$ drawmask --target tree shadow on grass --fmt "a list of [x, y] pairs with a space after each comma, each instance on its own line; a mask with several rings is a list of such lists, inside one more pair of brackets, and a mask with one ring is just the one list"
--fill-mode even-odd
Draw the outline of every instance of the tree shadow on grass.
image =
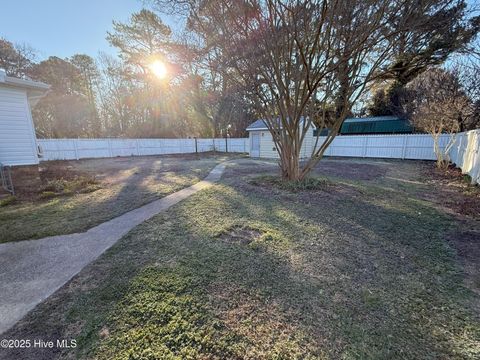
[[92, 227], [172, 193], [200, 181], [214, 166], [216, 162], [208, 160], [185, 161], [179, 166], [172, 164], [167, 164], [160, 169], [153, 169], [149, 172], [140, 173], [139, 167], [132, 167], [122, 177], [121, 183], [103, 183], [101, 189], [91, 193], [60, 197], [47, 201], [17, 204], [0, 210], [0, 232], [3, 233], [0, 242], [17, 241], [85, 231]]
[[[468, 301], [472, 294], [463, 287], [461, 272], [444, 237], [451, 224], [450, 220], [425, 203], [390, 194], [388, 199], [357, 198], [353, 199], [335, 197], [332, 204], [323, 198], [323, 206], [313, 205], [308, 196], [280, 196], [272, 202], [270, 195], [247, 188], [241, 195], [235, 190], [217, 192], [216, 197], [225, 196], [218, 203], [230, 203], [236, 214], [248, 214], [246, 221], [273, 224], [278, 229], [289, 229], [286, 236], [291, 238], [293, 250], [288, 252], [290, 259], [285, 265], [294, 270], [288, 282], [284, 274], [279, 277], [288, 288], [280, 287], [272, 298], [277, 299], [287, 296], [281, 301], [288, 309], [296, 307], [298, 295], [292, 297], [288, 290], [295, 283], [304, 284], [304, 290], [315, 289], [326, 296], [327, 301], [340, 303], [330, 317], [337, 320], [332, 328], [342, 327], [342, 332], [332, 331], [321, 318], [315, 318], [311, 325], [328, 329], [325, 333], [336, 334], [329, 340], [330, 345], [344, 338], [347, 354], [361, 354], [368, 357], [405, 356], [422, 357], [426, 354], [440, 354], [447, 357], [457, 355], [464, 357], [474, 356], [478, 348], [475, 338], [479, 328], [468, 308]], [[314, 295], [301, 304], [317, 304], [319, 313], [333, 307], [318, 302]], [[301, 307], [298, 314], [306, 325], [305, 312]], [[229, 273], [245, 275], [245, 270], [239, 268]], [[270, 289], [268, 281], [260, 289]], [[262, 282], [247, 283], [249, 288]], [[207, 229], [215, 229], [215, 224], [208, 224]], [[243, 283], [238, 278], [235, 287]]]
[[[30, 314], [5, 336], [9, 338], [50, 338], [73, 336], [79, 340], [78, 355], [111, 358], [123, 356], [130, 351], [143, 355], [166, 353], [214, 357], [245, 358], [294, 358], [323, 357], [382, 358], [475, 357], [475, 335], [479, 332], [478, 324], [471, 318], [465, 303], [470, 295], [462, 286], [460, 274], [452, 253], [442, 238], [450, 224], [449, 220], [422, 202], [382, 192], [376, 197], [351, 197], [349, 192], [329, 194], [287, 194], [262, 191], [231, 175], [220, 185], [201, 192], [138, 227]], [[222, 241], [220, 235], [235, 226], [248, 226], [266, 234], [253, 246]], [[22, 357], [36, 359], [72, 356], [72, 350], [51, 349], [44, 352], [30, 349], [26, 352], [0, 352], [0, 358]]]

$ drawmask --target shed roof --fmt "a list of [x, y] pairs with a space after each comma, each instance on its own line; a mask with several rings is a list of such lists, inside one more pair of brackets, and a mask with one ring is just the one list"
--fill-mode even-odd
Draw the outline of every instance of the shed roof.
[[367, 134], [377, 134], [400, 133], [412, 133], [414, 129], [407, 119], [396, 116], [378, 116], [376, 117], [354, 118], [346, 119], [342, 125], [340, 132], [342, 135]]
[[361, 122], [383, 121], [388, 121], [403, 120], [403, 119], [397, 116], [371, 116], [371, 117], [351, 118], [346, 118], [344, 122], [344, 123]]
[[257, 120], [251, 124], [246, 128], [246, 131], [261, 130], [268, 130], [264, 120], [262, 119], [258, 119], [260, 120]]
[[[268, 130], [268, 128], [264, 120], [262, 119], [258, 119], [260, 120], [257, 120], [251, 124], [246, 128], [246, 131], [253, 131], [264, 130]], [[300, 119], [300, 123], [302, 123], [304, 121], [304, 117], [302, 116]], [[281, 126], [280, 119], [278, 119], [279, 123]]]

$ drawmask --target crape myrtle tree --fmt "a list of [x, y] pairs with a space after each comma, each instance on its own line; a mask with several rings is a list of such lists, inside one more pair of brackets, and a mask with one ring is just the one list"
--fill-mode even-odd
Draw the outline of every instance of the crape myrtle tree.
[[[180, 9], [188, 11], [189, 20], [209, 29], [208, 36], [203, 40], [215, 46], [216, 66], [222, 69], [223, 77], [246, 89], [257, 114], [263, 118], [272, 135], [275, 146], [279, 154], [282, 177], [288, 180], [302, 180], [322, 158], [327, 148], [338, 133], [343, 122], [355, 103], [373, 81], [382, 75], [381, 70], [387, 68], [393, 58], [396, 43], [404, 33], [425, 25], [425, 18], [417, 15], [435, 11], [440, 6], [447, 6], [445, 1], [434, 0], [428, 1], [405, 0], [401, 1], [381, 0], [322, 1], [278, 0], [180, 0], [174, 3]], [[325, 139], [320, 140], [318, 136], [311, 154], [304, 162], [300, 162], [300, 152], [312, 123], [321, 129], [329, 125], [330, 130]], [[157, 5], [166, 5], [160, 0]]]
[[[473, 102], [463, 89], [460, 79], [456, 71], [450, 71], [440, 68], [432, 68], [419, 76], [407, 86], [408, 94], [408, 100], [407, 108], [410, 108], [411, 120], [415, 128], [422, 130], [428, 133], [432, 136], [434, 144], [434, 149], [437, 159], [437, 167], [444, 168], [448, 166], [449, 162], [448, 154], [455, 141], [455, 134], [460, 131], [466, 124], [470, 124], [475, 116], [475, 106]], [[450, 134], [449, 140], [442, 150], [439, 141], [442, 134]]]

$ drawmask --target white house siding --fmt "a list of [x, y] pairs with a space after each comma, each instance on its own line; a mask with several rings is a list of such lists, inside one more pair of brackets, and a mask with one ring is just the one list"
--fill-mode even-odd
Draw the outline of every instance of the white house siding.
[[27, 97], [26, 90], [0, 85], [0, 162], [5, 165], [27, 165], [38, 164], [38, 160], [36, 146], [36, 142], [33, 123]]

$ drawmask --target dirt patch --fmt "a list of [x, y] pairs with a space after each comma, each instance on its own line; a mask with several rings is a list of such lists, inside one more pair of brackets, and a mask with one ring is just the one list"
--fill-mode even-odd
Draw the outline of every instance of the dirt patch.
[[[373, 180], [384, 177], [390, 167], [390, 163], [373, 161], [370, 163], [364, 163], [357, 160], [333, 159], [322, 159], [312, 172], [313, 175], [329, 176], [355, 180]], [[233, 178], [241, 176], [246, 176], [254, 174], [264, 174], [280, 176], [280, 170], [277, 162], [257, 161], [253, 161], [238, 161], [234, 170], [230, 171], [228, 168], [223, 177], [226, 178]]]
[[360, 163], [351, 161], [339, 160], [326, 160], [320, 162], [316, 167], [313, 172], [321, 175], [338, 177], [355, 180], [374, 180], [385, 176], [387, 169], [383, 165]]
[[66, 180], [71, 180], [77, 177], [89, 175], [88, 172], [80, 170], [73, 162], [69, 161], [51, 161], [42, 163], [39, 167], [40, 177], [43, 183], [50, 180], [58, 179], [62, 178]]
[[75, 167], [72, 162], [60, 161], [53, 161], [48, 163], [44, 163], [38, 166], [38, 170], [39, 182], [25, 186], [16, 186], [15, 200], [20, 201], [40, 201], [59, 196], [67, 196], [82, 193], [89, 193], [97, 190], [101, 187], [100, 183], [93, 175], [86, 171], [82, 171]]
[[427, 183], [433, 186], [435, 190], [434, 192], [420, 195], [424, 198], [434, 203], [439, 204], [451, 212], [475, 219], [480, 221], [480, 187], [471, 184], [469, 179], [461, 173], [461, 170], [453, 167], [453, 166], [443, 171], [432, 166], [425, 169], [425, 176], [428, 180]]
[[262, 235], [260, 231], [247, 227], [234, 226], [219, 236], [219, 239], [225, 242], [239, 244], [243, 245], [247, 245], [251, 243], [257, 239]]
[[251, 177], [248, 182], [253, 185], [266, 188], [275, 188], [286, 191], [294, 193], [305, 191], [324, 191], [335, 186], [336, 185], [327, 179], [315, 177], [309, 177], [303, 180], [299, 181], [289, 181], [282, 179], [278, 176], [266, 175]]
[[[13, 180], [16, 187], [16, 201], [35, 201], [52, 198], [56, 196], [95, 191], [99, 187], [125, 186], [144, 187], [154, 186], [160, 182], [168, 182], [174, 175], [187, 172], [194, 176], [203, 177], [203, 166], [214, 158], [222, 158], [218, 155], [214, 156], [210, 153], [186, 154], [159, 156], [125, 157], [56, 161], [45, 161], [35, 168], [38, 180], [36, 184], [28, 184], [22, 187], [24, 175], [19, 172], [19, 178]], [[64, 187], [68, 191], [63, 191]]]

